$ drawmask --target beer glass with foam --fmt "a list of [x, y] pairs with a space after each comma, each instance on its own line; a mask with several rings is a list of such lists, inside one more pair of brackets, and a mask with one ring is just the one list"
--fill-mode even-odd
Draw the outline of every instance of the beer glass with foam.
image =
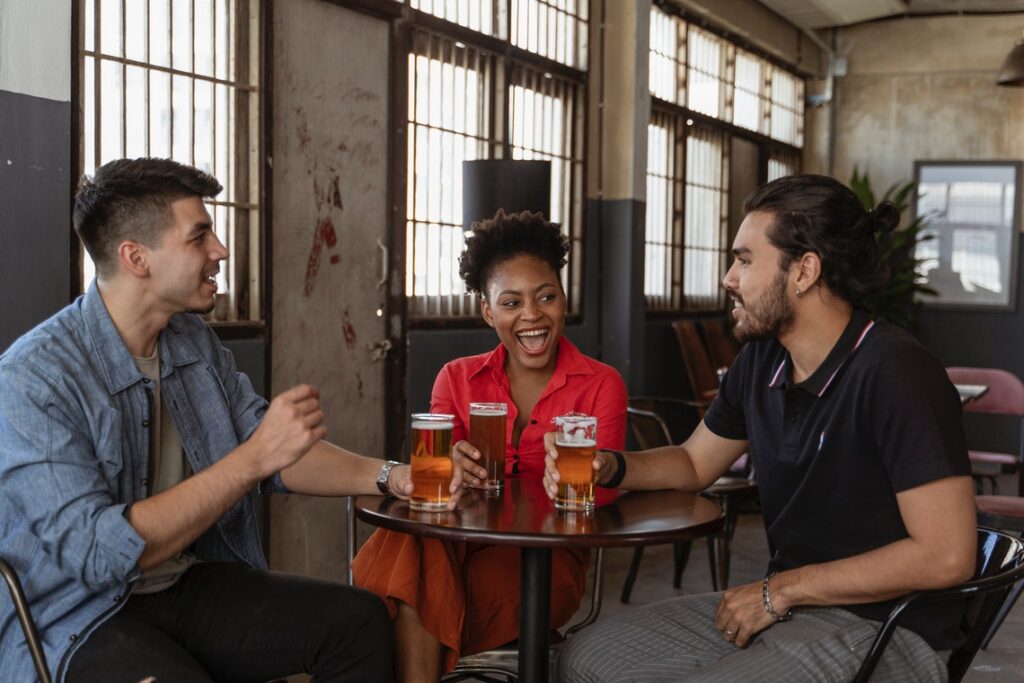
[[412, 451], [410, 459], [413, 490], [409, 505], [412, 510], [433, 511], [446, 510], [450, 494], [450, 487], [452, 476], [452, 436], [455, 416], [444, 414], [420, 414], [412, 414]]
[[594, 509], [594, 477], [593, 461], [596, 452], [597, 418], [592, 416], [576, 414], [571, 414], [555, 418], [556, 431], [557, 467], [559, 474], [558, 491], [555, 500], [555, 507], [562, 510], [575, 511], [588, 511]]
[[487, 476], [481, 487], [499, 494], [503, 488], [505, 479], [506, 434], [508, 409], [506, 403], [493, 403], [471, 402], [469, 411], [470, 423], [470, 442], [482, 453], [478, 464], [487, 470]]

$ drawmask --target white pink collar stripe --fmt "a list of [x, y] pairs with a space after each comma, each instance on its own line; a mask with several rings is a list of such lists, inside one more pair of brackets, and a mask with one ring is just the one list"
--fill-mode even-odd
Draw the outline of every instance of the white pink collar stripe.
[[780, 374], [785, 366], [785, 359], [780, 363], [775, 372], [769, 384], [770, 387], [774, 387], [779, 378]]
[[[871, 320], [863, 329], [847, 358], [860, 346], [867, 334], [873, 327], [875, 325], [875, 321]], [[819, 397], [823, 396], [823, 395], [830, 385], [839, 371], [845, 364], [845, 359], [836, 369], [829, 378], [817, 395]]]

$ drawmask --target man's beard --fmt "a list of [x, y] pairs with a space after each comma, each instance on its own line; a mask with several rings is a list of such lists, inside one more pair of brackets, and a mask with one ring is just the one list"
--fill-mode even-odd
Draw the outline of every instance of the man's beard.
[[748, 303], [741, 300], [743, 307], [742, 319], [734, 327], [733, 334], [740, 343], [778, 337], [789, 329], [795, 319], [795, 315], [787, 295], [787, 277], [785, 272], [780, 272], [772, 286], [758, 298]]

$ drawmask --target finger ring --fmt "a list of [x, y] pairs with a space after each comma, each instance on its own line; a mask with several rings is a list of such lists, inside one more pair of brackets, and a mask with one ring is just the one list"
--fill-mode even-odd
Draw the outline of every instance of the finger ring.
[[726, 629], [725, 631], [724, 629], [725, 636], [726, 635], [731, 638], [731, 637], [735, 637], [736, 633], [737, 632], [733, 631]]

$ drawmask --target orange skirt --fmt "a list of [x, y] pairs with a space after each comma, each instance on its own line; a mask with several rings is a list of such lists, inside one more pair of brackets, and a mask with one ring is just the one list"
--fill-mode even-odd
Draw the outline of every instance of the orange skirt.
[[[399, 600], [416, 609], [423, 625], [445, 648], [443, 660], [445, 674], [453, 669], [460, 655], [488, 650], [517, 639], [519, 634], [520, 550], [516, 547], [445, 541], [378, 529], [362, 547], [353, 563], [355, 585], [377, 594], [386, 604], [392, 619], [396, 618]], [[589, 558], [588, 551], [554, 549], [552, 556], [551, 625], [554, 629], [567, 623], [579, 606], [584, 590]]]

